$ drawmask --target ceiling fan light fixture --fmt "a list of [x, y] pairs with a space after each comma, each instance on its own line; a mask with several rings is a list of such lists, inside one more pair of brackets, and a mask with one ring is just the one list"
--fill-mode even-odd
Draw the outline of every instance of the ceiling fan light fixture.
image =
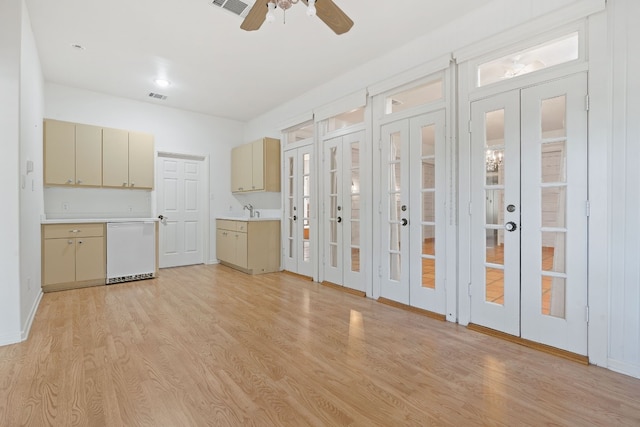
[[317, 11], [315, 5], [316, 0], [308, 0], [308, 4], [307, 11], [306, 10], [307, 15], [311, 17], [316, 16]]
[[269, 23], [273, 23], [275, 20], [275, 16], [274, 11], [276, 7], [276, 4], [272, 1], [270, 1], [267, 5], [268, 8], [266, 16], [266, 21]]

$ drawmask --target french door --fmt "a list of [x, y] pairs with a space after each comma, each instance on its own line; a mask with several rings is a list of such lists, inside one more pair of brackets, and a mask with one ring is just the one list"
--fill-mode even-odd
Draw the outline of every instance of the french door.
[[585, 108], [587, 76], [583, 73], [520, 90], [516, 90], [473, 102], [471, 106], [471, 154], [472, 158], [471, 209], [471, 322], [530, 340], [584, 355], [587, 351], [587, 113]]
[[323, 167], [324, 171], [324, 210], [323, 217], [325, 226], [323, 280], [356, 290], [364, 292], [365, 288], [362, 277], [362, 265], [360, 239], [361, 233], [361, 206], [362, 202], [360, 187], [361, 177], [360, 163], [364, 140], [365, 132], [361, 131], [334, 138], [324, 142]]
[[445, 314], [445, 215], [446, 168], [445, 115], [443, 110], [383, 125], [381, 129], [381, 192], [382, 255], [380, 296], [385, 298], [440, 314]]
[[284, 220], [284, 230], [283, 243], [284, 247], [283, 266], [285, 270], [306, 276], [313, 277], [313, 248], [311, 242], [312, 210], [312, 155], [313, 145], [309, 144], [298, 148], [288, 150], [284, 152], [284, 171], [283, 176], [285, 180]]

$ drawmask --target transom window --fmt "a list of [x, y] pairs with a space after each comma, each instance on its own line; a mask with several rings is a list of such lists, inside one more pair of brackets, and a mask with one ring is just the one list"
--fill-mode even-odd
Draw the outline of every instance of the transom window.
[[483, 63], [477, 66], [477, 87], [481, 87], [507, 79], [513, 78], [528, 74], [533, 72], [569, 62], [579, 58], [579, 33], [575, 32], [568, 35], [537, 45], [533, 47], [506, 55], [500, 58]]
[[342, 113], [327, 119], [327, 132], [330, 132], [348, 127], [357, 124], [364, 122], [365, 106], [357, 108], [347, 112]]
[[386, 96], [385, 101], [385, 114], [392, 114], [443, 99], [443, 82], [441, 78], [437, 80], [428, 82], [424, 84], [417, 86]]
[[286, 139], [287, 144], [291, 144], [300, 141], [308, 139], [313, 137], [314, 133], [314, 125], [313, 121], [309, 121], [293, 128], [291, 128], [283, 132], [285, 133]]

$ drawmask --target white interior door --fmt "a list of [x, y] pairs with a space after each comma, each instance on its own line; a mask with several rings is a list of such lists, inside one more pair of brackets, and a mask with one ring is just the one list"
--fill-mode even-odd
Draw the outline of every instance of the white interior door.
[[446, 143], [445, 114], [443, 110], [383, 125], [381, 129], [381, 180], [383, 193], [381, 197], [382, 255], [380, 296], [385, 298], [440, 314], [445, 313], [445, 239]]
[[325, 234], [324, 243], [324, 271], [323, 280], [359, 291], [365, 291], [365, 284], [362, 279], [361, 271], [362, 267], [360, 242], [361, 230], [361, 211], [362, 197], [360, 189], [360, 183], [361, 175], [360, 162], [365, 132], [361, 131], [330, 139], [324, 142], [323, 168], [324, 172], [324, 206], [323, 213]]
[[159, 173], [157, 191], [157, 213], [163, 217], [160, 223], [159, 232], [159, 268], [198, 264], [203, 263], [204, 209], [204, 187], [203, 183], [204, 167], [204, 160], [170, 157], [163, 157], [159, 156], [157, 162], [157, 169]]
[[472, 251], [471, 322], [582, 355], [587, 352], [587, 114], [585, 106], [587, 82], [586, 73], [568, 77], [522, 90], [517, 90], [472, 103], [471, 109], [472, 121]]
[[285, 220], [283, 241], [284, 249], [283, 265], [285, 270], [310, 277], [313, 277], [313, 248], [311, 244], [312, 212], [312, 151], [312, 144], [284, 151], [284, 169], [285, 185], [284, 216]]

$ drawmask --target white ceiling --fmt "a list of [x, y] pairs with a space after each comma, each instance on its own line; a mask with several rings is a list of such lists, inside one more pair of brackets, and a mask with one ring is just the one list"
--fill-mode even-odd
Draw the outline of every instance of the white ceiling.
[[[398, 47], [456, 18], [486, 4], [492, 0], [333, 0], [355, 23], [351, 31], [338, 37], [320, 19], [307, 17], [302, 1], [287, 12], [286, 24], [282, 24], [282, 11], [277, 9], [278, 20], [272, 24], [265, 23], [258, 31], [246, 32], [240, 29], [242, 18], [211, 4], [209, 0], [26, 0], [45, 78], [50, 82], [242, 121], [247, 121], [359, 65]], [[165, 89], [154, 87], [153, 80], [159, 76], [170, 80], [172, 85]], [[148, 98], [149, 91], [169, 96], [163, 101]], [[83, 45], [84, 50], [74, 49], [71, 44]]]

